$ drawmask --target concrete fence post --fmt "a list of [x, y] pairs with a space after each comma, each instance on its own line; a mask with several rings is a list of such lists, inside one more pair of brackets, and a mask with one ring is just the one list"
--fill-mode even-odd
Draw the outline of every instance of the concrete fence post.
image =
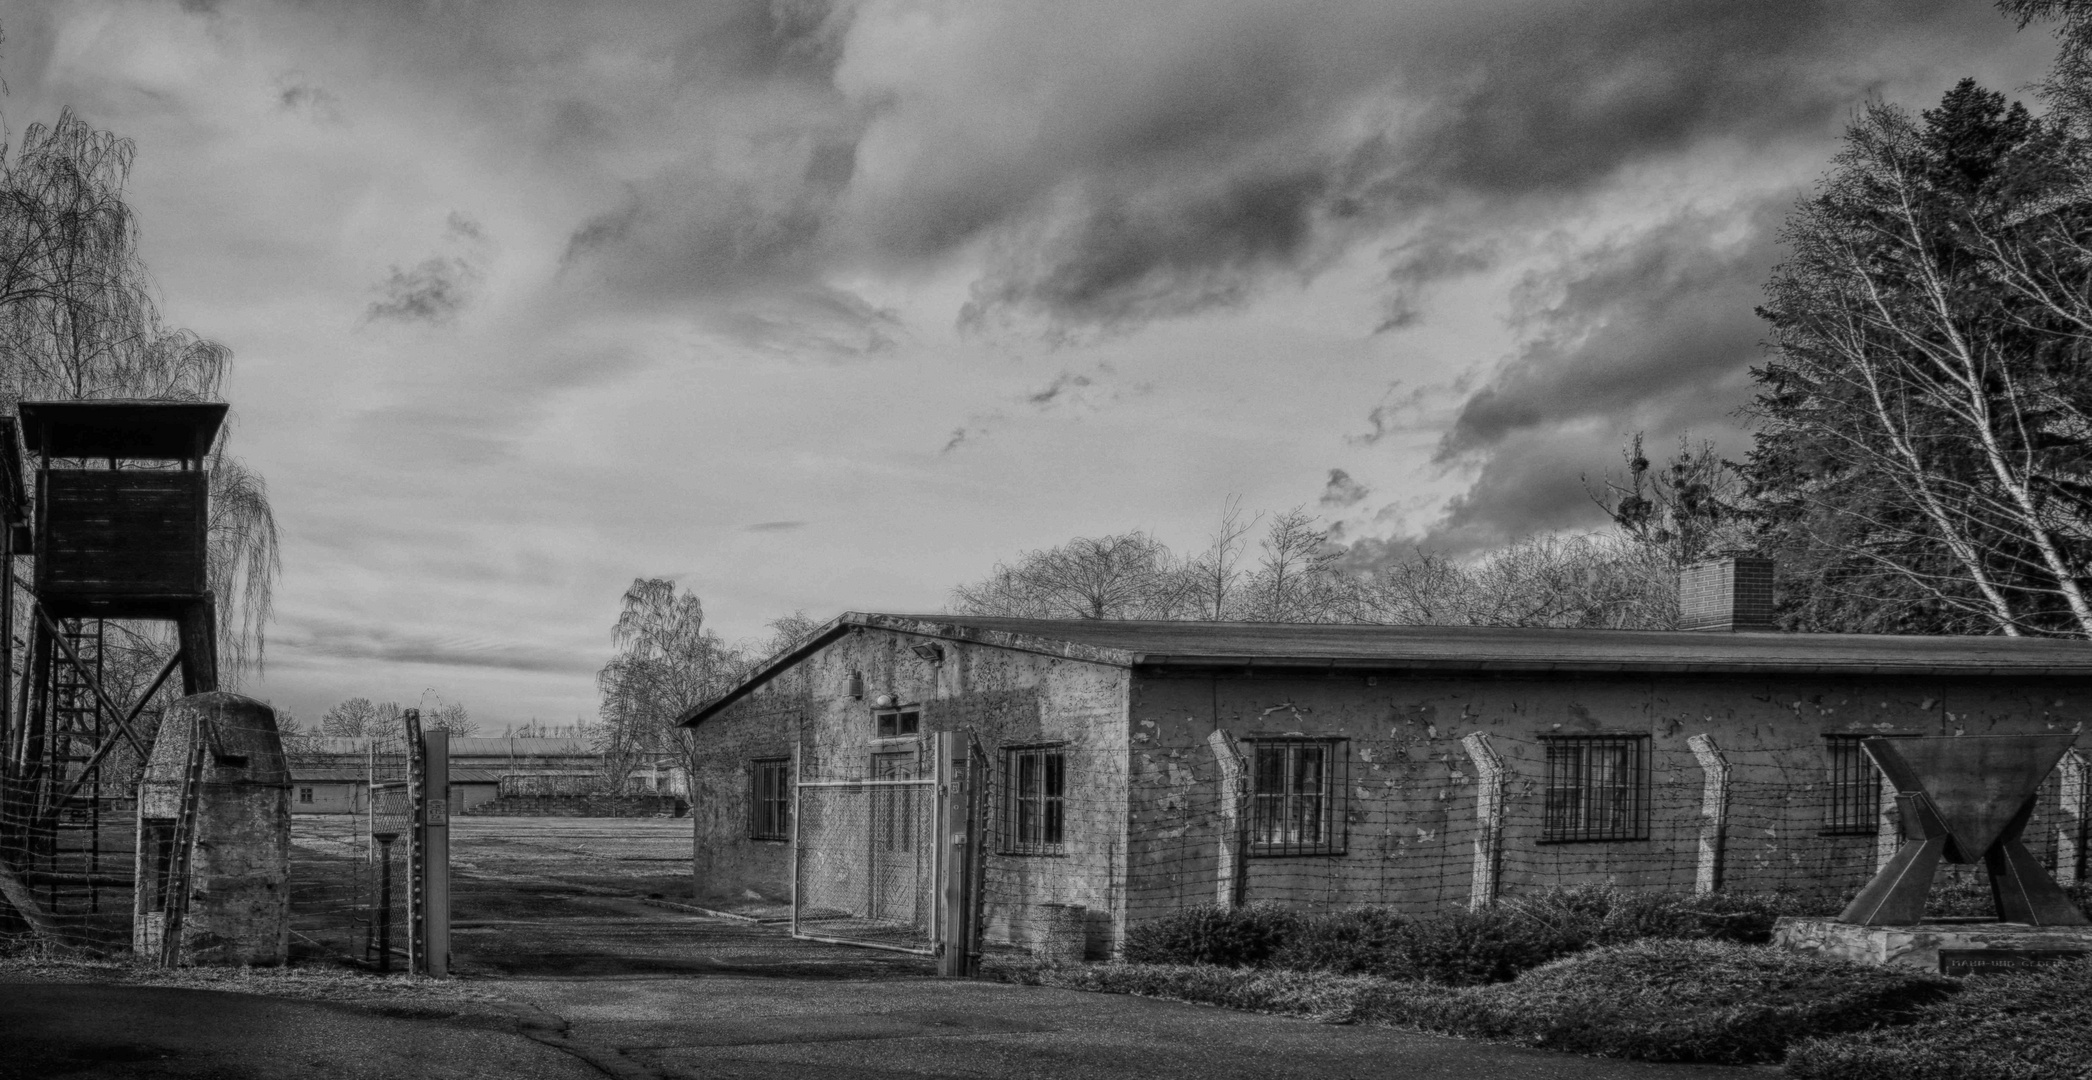
[[1247, 764], [1236, 740], [1226, 731], [1214, 730], [1208, 740], [1217, 764], [1219, 823], [1215, 902], [1224, 907], [1237, 907], [1245, 901], [1247, 888], [1247, 804], [1249, 798]]
[[1711, 736], [1703, 733], [1690, 737], [1687, 741], [1703, 773], [1703, 792], [1695, 890], [1696, 894], [1709, 894], [1722, 888], [1729, 801], [1730, 766]]
[[447, 730], [435, 729], [422, 732], [424, 766], [421, 857], [422, 907], [421, 913], [423, 973], [435, 977], [448, 977], [450, 956], [449, 734]]
[[2067, 886], [2087, 879], [2087, 875], [2088, 799], [2092, 799], [2092, 766], [2081, 751], [2073, 749], [2067, 753], [2058, 768], [2061, 785], [2060, 813], [2058, 822], [2056, 880]]
[[1478, 770], [1477, 820], [1470, 908], [1477, 909], [1489, 905], [1497, 899], [1501, 878], [1502, 838], [1505, 814], [1506, 771], [1487, 734], [1476, 732], [1462, 737], [1462, 744]]
[[1879, 812], [1876, 841], [1876, 873], [1886, 866], [1902, 845], [1901, 813], [1896, 798], [1896, 788], [1885, 773], [1879, 776]]

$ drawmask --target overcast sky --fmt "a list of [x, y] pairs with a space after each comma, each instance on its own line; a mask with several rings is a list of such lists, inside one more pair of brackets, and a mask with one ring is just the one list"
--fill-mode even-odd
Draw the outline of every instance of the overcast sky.
[[168, 319], [233, 348], [234, 450], [266, 476], [284, 534], [284, 568], [265, 676], [246, 688], [310, 720], [343, 696], [462, 701], [487, 725], [590, 716], [620, 593], [635, 576], [669, 576], [699, 593], [722, 634], [748, 638], [779, 613], [938, 609], [951, 588], [1022, 550], [1135, 527], [1196, 548], [1232, 493], [1253, 509], [1315, 508], [1345, 536], [1473, 550], [1519, 534], [1593, 524], [1579, 474], [1603, 472], [1628, 431], [1665, 443], [1687, 428], [1743, 453], [1736, 417], [1763, 334], [1753, 315], [1786, 209], [1826, 167], [1841, 128], [1870, 96], [1926, 107], [1963, 75], [2018, 93], [2053, 55], [2044, 30], [2017, 31], [1984, 0], [1529, 0], [702, 2], [6, 2], [0, 7], [9, 130], [71, 110], [137, 142], [131, 192]]

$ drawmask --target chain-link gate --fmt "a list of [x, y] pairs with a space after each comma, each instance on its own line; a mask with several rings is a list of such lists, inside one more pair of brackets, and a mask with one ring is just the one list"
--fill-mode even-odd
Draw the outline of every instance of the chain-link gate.
[[989, 770], [984, 751], [972, 736], [946, 733], [907, 742], [886, 742], [869, 751], [823, 754], [807, 750], [800, 753], [793, 792], [792, 934], [798, 938], [944, 957], [946, 974], [970, 974], [979, 954], [981, 878]]
[[891, 949], [927, 955], [934, 953], [938, 939], [938, 874], [942, 856], [939, 785], [942, 768], [928, 739], [849, 758], [802, 753], [794, 786], [793, 936], [802, 938]]

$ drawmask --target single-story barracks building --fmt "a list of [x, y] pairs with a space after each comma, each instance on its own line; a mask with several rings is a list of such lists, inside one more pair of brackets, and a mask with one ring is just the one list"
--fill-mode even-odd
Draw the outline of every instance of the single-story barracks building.
[[[991, 766], [990, 830], [980, 892], [987, 941], [1032, 946], [1076, 909], [1092, 956], [1115, 949], [1128, 924], [1197, 903], [1259, 901], [1321, 908], [1381, 903], [1415, 911], [1482, 901], [1548, 885], [1603, 882], [1657, 890], [1802, 890], [1835, 902], [1859, 887], [1896, 846], [1894, 806], [1858, 743], [1865, 737], [2080, 732], [2092, 711], [2092, 644], [2024, 638], [1779, 634], [1768, 628], [1770, 564], [1743, 558], [1687, 571], [1684, 631], [1048, 620], [848, 612], [684, 718], [701, 747], [692, 787], [697, 895], [723, 902], [796, 901], [800, 916], [921, 924], [929, 904], [931, 825], [906, 780], [926, 775], [930, 732], [969, 732]], [[2026, 840], [2064, 882], [2085, 876], [2087, 771], [2081, 746], [2049, 780]]]

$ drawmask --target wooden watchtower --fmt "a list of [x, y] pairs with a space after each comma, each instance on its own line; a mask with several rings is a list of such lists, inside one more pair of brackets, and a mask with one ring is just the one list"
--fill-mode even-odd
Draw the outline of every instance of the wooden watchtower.
[[33, 593], [40, 612], [31, 657], [32, 680], [50, 667], [53, 643], [45, 644], [53, 620], [97, 619], [166, 620], [178, 623], [184, 693], [216, 690], [215, 615], [208, 579], [208, 477], [204, 465], [229, 407], [222, 403], [139, 401], [22, 402], [20, 412], [24, 449], [35, 458]]
[[[150, 749], [133, 722], [179, 667], [185, 695], [217, 690], [214, 605], [208, 577], [209, 489], [206, 461], [228, 410], [223, 403], [105, 400], [20, 403], [18, 418], [0, 418], [0, 590], [26, 586], [29, 594], [26, 679], [12, 687], [13, 664], [0, 662], [0, 891], [11, 907], [40, 928], [66, 919], [107, 916], [103, 893], [130, 889], [129, 863], [104, 843], [104, 820], [129, 796], [128, 784], [109, 776], [112, 753], [128, 744], [124, 774], [145, 761]], [[102, 647], [106, 620], [174, 622], [178, 648], [136, 701], [118, 703], [104, 686]], [[15, 606], [0, 603], [0, 641], [13, 642]], [[14, 555], [35, 560], [27, 583], [15, 580]], [[33, 478], [21, 475], [16, 432], [33, 468]]]

